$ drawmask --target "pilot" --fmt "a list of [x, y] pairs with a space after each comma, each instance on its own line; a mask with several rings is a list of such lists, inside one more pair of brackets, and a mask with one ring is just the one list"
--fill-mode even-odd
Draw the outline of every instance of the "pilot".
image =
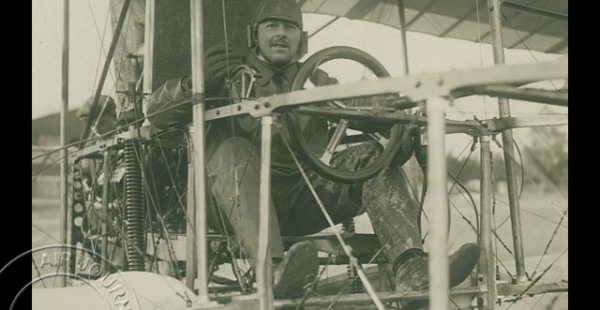
[[[412, 153], [412, 148], [406, 147], [400, 157], [376, 177], [360, 183], [343, 184], [330, 181], [308, 168], [304, 168], [315, 190], [336, 224], [366, 212], [395, 274], [395, 287], [397, 291], [422, 290], [428, 288], [428, 273], [427, 258], [417, 224], [419, 206], [401, 166]], [[301, 236], [319, 232], [329, 226], [318, 205], [295, 165], [283, 142], [283, 138], [274, 125], [272, 147], [271, 214], [270, 249], [273, 266], [275, 298], [292, 298], [303, 296], [303, 286], [314, 280], [318, 269], [317, 249], [310, 241], [297, 242], [285, 251], [281, 236]], [[253, 67], [261, 74], [255, 84], [257, 96], [266, 96], [290, 91], [290, 85], [302, 64], [299, 60], [306, 54], [306, 35], [303, 31], [303, 21], [300, 7], [292, 0], [264, 0], [257, 6], [251, 28], [253, 46], [247, 55], [241, 55], [228, 44], [213, 46], [206, 51], [205, 87], [207, 98], [224, 88], [223, 79], [241, 62]], [[228, 220], [244, 253], [255, 263], [258, 248], [260, 152], [259, 135], [232, 129], [229, 122], [209, 122], [206, 136], [207, 172], [211, 192], [221, 212]], [[152, 125], [164, 130], [173, 126], [183, 126], [191, 121], [191, 90], [191, 79], [187, 76], [179, 79], [169, 80], [152, 94], [148, 111]], [[475, 243], [467, 243], [450, 256], [450, 285], [455, 286], [467, 278], [478, 260], [480, 249]], [[370, 155], [382, 151], [375, 143], [346, 148], [338, 154], [332, 164], [342, 169], [351, 170], [371, 159]], [[326, 143], [320, 139], [326, 129], [325, 121], [316, 118], [308, 120], [315, 144]], [[313, 83], [320, 85], [337, 82], [322, 71], [318, 71], [310, 78]]]

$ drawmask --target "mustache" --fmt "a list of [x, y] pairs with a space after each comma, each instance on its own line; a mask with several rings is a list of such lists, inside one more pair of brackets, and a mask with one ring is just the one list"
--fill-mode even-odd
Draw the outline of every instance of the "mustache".
[[270, 42], [270, 45], [283, 45], [287, 47], [289, 47], [289, 43], [288, 43], [287, 39], [283, 38], [278, 38], [280, 39], [275, 39]]

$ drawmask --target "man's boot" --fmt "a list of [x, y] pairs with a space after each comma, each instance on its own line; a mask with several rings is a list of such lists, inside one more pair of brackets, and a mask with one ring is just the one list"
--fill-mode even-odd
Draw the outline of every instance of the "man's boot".
[[299, 298], [303, 296], [305, 286], [313, 282], [318, 272], [319, 264], [317, 251], [314, 245], [308, 241], [302, 241], [291, 246], [284, 257], [283, 261], [274, 266], [273, 271], [274, 282], [273, 289], [275, 299], [292, 298]]
[[[428, 268], [428, 255], [420, 249], [409, 249], [404, 257], [401, 257], [395, 272], [396, 292], [417, 291], [421, 291], [427, 289], [429, 285]], [[478, 245], [473, 243], [466, 243], [449, 257], [449, 277], [450, 287], [453, 287], [463, 282], [470, 274], [478, 261], [480, 253], [480, 249]], [[427, 305], [427, 300], [418, 300], [407, 303], [403, 308], [410, 309], [418, 309]]]

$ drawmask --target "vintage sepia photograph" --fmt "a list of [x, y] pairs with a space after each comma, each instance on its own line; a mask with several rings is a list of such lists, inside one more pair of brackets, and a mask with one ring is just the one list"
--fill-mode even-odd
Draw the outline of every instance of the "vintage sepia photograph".
[[32, 278], [5, 298], [12, 310], [30, 302], [34, 310], [107, 309], [306, 309], [395, 309], [568, 310], [568, 0], [68, 0], [56, 1], [32, 0], [32, 250], [14, 255], [0, 270], [0, 280], [31, 262]]

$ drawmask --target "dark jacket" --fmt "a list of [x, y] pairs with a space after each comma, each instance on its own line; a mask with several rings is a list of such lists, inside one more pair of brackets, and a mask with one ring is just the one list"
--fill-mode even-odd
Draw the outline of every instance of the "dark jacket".
[[[184, 86], [181, 79], [168, 80], [152, 94], [148, 111], [149, 119], [152, 125], [159, 129], [184, 126], [192, 121], [192, 107], [190, 103], [192, 91]], [[255, 54], [251, 53], [245, 59], [244, 63], [256, 69], [260, 75], [255, 84], [255, 97], [264, 97], [280, 93], [289, 92], [292, 83], [302, 64], [298, 62], [292, 63], [284, 68], [277, 68], [261, 60]], [[252, 138], [250, 134], [231, 126], [231, 118], [227, 118], [208, 122], [206, 156], [210, 159], [213, 152], [223, 139], [234, 135], [241, 135], [255, 142], [255, 146], [259, 147], [260, 136]], [[292, 158], [283, 141], [277, 126], [273, 126], [272, 153], [272, 165], [275, 173], [292, 173], [297, 170]], [[327, 143], [327, 122], [320, 118], [304, 116], [299, 120], [304, 136], [309, 137], [309, 143], [316, 149], [323, 149]], [[337, 80], [328, 76], [325, 72], [319, 70], [310, 79], [316, 85], [335, 84]], [[227, 90], [223, 88], [219, 94], [207, 94], [206, 107], [210, 108], [222, 104], [222, 101], [212, 101], [210, 97], [221, 97], [227, 95]], [[277, 83], [278, 77], [280, 77], [281, 83]]]

